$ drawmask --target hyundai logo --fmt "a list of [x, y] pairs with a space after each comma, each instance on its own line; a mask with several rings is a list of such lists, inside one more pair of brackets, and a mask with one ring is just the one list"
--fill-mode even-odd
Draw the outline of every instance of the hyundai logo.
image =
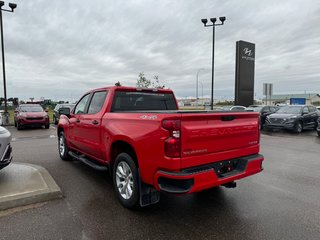
[[252, 50], [248, 48], [244, 48], [243, 50], [244, 54], [250, 57], [253, 56], [253, 50]]

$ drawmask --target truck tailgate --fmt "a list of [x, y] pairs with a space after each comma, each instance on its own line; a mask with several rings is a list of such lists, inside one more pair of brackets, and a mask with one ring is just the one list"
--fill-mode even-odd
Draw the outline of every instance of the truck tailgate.
[[196, 166], [220, 160], [211, 159], [208, 156], [220, 155], [227, 152], [240, 150], [238, 156], [239, 158], [246, 148], [259, 147], [259, 117], [258, 113], [252, 112], [216, 112], [218, 113], [194, 114], [182, 114], [181, 119], [181, 168]]

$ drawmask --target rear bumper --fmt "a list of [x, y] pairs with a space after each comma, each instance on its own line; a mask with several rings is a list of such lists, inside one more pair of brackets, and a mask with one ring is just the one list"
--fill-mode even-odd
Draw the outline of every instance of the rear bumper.
[[262, 165], [264, 158], [261, 154], [257, 154], [249, 156], [213, 163], [193, 168], [185, 169], [180, 172], [175, 172], [157, 171], [154, 177], [154, 186], [159, 192], [159, 190], [170, 193], [180, 194], [197, 192], [203, 190], [228, 183], [260, 172], [263, 170]]

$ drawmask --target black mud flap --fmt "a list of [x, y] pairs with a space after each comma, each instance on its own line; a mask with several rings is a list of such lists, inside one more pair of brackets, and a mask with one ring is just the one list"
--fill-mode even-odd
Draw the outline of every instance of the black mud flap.
[[157, 190], [153, 187], [142, 182], [140, 177], [140, 173], [138, 170], [139, 177], [140, 195], [140, 206], [143, 207], [154, 204], [158, 203], [160, 200], [160, 192], [156, 191]]

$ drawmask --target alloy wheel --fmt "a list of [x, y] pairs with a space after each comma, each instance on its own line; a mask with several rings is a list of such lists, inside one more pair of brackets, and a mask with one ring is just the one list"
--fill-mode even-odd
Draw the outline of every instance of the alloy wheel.
[[133, 193], [134, 189], [134, 183], [132, 171], [130, 167], [126, 162], [122, 161], [117, 165], [116, 174], [116, 183], [118, 191], [120, 194], [122, 198], [127, 200], [130, 199]]

